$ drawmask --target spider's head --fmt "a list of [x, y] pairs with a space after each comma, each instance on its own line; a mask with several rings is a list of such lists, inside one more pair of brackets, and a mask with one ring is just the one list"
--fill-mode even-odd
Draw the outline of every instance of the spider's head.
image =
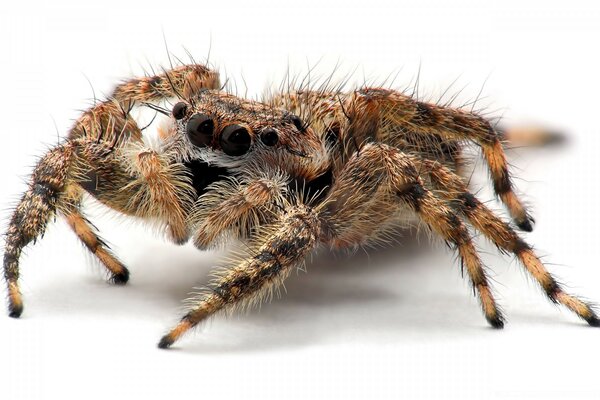
[[208, 163], [234, 171], [250, 173], [263, 171], [269, 169], [276, 169], [295, 177], [311, 180], [323, 173], [328, 167], [327, 147], [316, 133], [297, 116], [280, 109], [276, 109], [262, 103], [243, 99], [221, 92], [204, 90], [195, 98], [188, 101], [181, 101], [174, 105], [172, 112], [178, 137], [185, 138], [187, 153]]

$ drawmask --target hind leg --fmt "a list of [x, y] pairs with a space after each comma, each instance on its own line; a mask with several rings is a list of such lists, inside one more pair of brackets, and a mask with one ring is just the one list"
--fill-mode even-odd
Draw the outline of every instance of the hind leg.
[[415, 138], [421, 138], [424, 148], [431, 145], [431, 136], [439, 137], [449, 142], [467, 140], [476, 143], [481, 149], [492, 179], [494, 191], [507, 208], [517, 226], [524, 231], [531, 231], [533, 221], [522, 202], [515, 193], [500, 135], [488, 120], [474, 113], [459, 109], [421, 102], [393, 90], [374, 88], [364, 88], [349, 95], [345, 101], [345, 109], [351, 122], [348, 128], [348, 133], [355, 136], [360, 140], [370, 138], [393, 146], [397, 146], [397, 129], [413, 133]]
[[329, 223], [325, 224], [329, 243], [336, 247], [343, 247], [351, 245], [366, 234], [367, 236], [381, 223], [392, 218], [397, 210], [407, 207], [413, 210], [419, 218], [424, 223], [440, 238], [455, 248], [468, 275], [474, 290], [477, 294], [487, 321], [493, 328], [503, 328], [504, 318], [493, 296], [486, 271], [466, 226], [446, 201], [440, 198], [425, 186], [417, 167], [407, 155], [389, 146], [381, 144], [367, 144], [351, 158], [332, 187], [324, 203], [322, 213]]
[[422, 172], [428, 174], [434, 186], [465, 216], [472, 226], [481, 232], [500, 249], [514, 254], [521, 264], [542, 288], [547, 296], [552, 302], [564, 305], [592, 326], [600, 326], [600, 320], [590, 305], [573, 295], [566, 292], [553, 275], [547, 270], [533, 250], [510, 226], [498, 217], [469, 191], [461, 178], [436, 161], [422, 160], [417, 162], [423, 165]]

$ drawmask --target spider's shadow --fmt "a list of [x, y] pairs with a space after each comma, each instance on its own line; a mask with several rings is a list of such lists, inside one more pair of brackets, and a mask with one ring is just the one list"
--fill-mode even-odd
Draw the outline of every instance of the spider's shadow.
[[[181, 347], [184, 351], [213, 352], [248, 351], [290, 347], [313, 344], [349, 336], [362, 336], [369, 340], [393, 340], [397, 336], [408, 336], [418, 339], [426, 335], [447, 335], [459, 329], [487, 327], [480, 315], [476, 301], [470, 297], [466, 285], [457, 273], [452, 257], [437, 246], [432, 246], [425, 237], [415, 236], [414, 232], [404, 231], [398, 245], [368, 252], [358, 251], [353, 254], [319, 251], [307, 265], [307, 273], [292, 274], [286, 281], [280, 296], [275, 295], [273, 301], [262, 304], [260, 308], [226, 318], [220, 316], [210, 321], [207, 327], [201, 327], [191, 340], [183, 339]], [[197, 260], [182, 257], [169, 275], [146, 275], [136, 285], [141, 290], [153, 289], [170, 297], [177, 306], [189, 291], [190, 283], [203, 284], [207, 282], [212, 259], [203, 261], [203, 266], [199, 268]], [[152, 263], [151, 258], [145, 256], [135, 262], [145, 264]]]
[[[237, 352], [303, 346], [351, 337], [376, 341], [419, 340], [430, 335], [447, 336], [465, 329], [486, 329], [486, 325], [480, 314], [476, 300], [470, 296], [467, 284], [457, 272], [457, 267], [451, 255], [411, 231], [402, 231], [397, 245], [367, 252], [361, 251], [351, 254], [320, 251], [307, 264], [307, 271], [289, 276], [279, 296], [246, 313], [237, 313], [230, 317], [218, 316], [181, 341], [181, 350], [204, 352]], [[182, 300], [188, 296], [192, 286], [203, 286], [209, 281], [212, 268], [219, 260], [215, 255], [196, 251], [191, 245], [178, 249], [171, 245], [154, 242], [132, 254], [122, 254], [132, 273], [130, 284], [123, 288], [105, 285], [96, 274], [86, 273], [86, 282], [81, 282], [81, 276], [66, 275], [59, 281], [34, 290], [43, 297], [53, 297], [32, 306], [44, 308], [51, 304], [60, 308], [77, 299], [77, 304], [69, 307], [71, 316], [96, 314], [100, 317], [145, 318], [160, 327], [156, 333], [157, 337], [183, 314]]]

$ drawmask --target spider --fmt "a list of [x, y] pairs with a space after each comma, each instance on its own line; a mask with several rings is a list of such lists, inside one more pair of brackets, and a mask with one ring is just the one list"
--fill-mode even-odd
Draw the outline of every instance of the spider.
[[[349, 248], [373, 242], [413, 217], [456, 251], [490, 326], [502, 329], [505, 320], [494, 298], [485, 268], [471, 238], [470, 229], [480, 232], [503, 252], [512, 253], [554, 303], [562, 304], [593, 326], [600, 326], [600, 320], [591, 305], [564, 291], [528, 244], [513, 229], [470, 192], [460, 163], [466, 145], [473, 142], [480, 148], [497, 195], [520, 230], [532, 231], [532, 220], [513, 188], [499, 130], [488, 120], [470, 111], [420, 101], [399, 91], [377, 87], [364, 87], [346, 92], [340, 89], [298, 90], [271, 95], [262, 102], [239, 98], [222, 90], [218, 74], [202, 64], [178, 65], [161, 73], [121, 82], [105, 101], [98, 102], [80, 116], [64, 141], [48, 151], [35, 166], [27, 189], [13, 213], [7, 230], [3, 267], [8, 290], [8, 314], [16, 319], [24, 311], [18, 284], [21, 249], [41, 236], [54, 214], [63, 215], [74, 233], [106, 268], [113, 284], [126, 284], [130, 272], [112, 253], [80, 209], [85, 192], [119, 213], [158, 223], [174, 243], [183, 244], [190, 240], [201, 250], [237, 237], [247, 243], [248, 251], [221, 270], [210, 285], [194, 297], [188, 312], [157, 344], [166, 349], [191, 329], [214, 313], [257, 302], [279, 285], [316, 247]], [[135, 104], [150, 108], [170, 118], [159, 130], [159, 142], [153, 146], [143, 141], [142, 129], [130, 114]], [[161, 106], [167, 99], [176, 99], [171, 110]]]

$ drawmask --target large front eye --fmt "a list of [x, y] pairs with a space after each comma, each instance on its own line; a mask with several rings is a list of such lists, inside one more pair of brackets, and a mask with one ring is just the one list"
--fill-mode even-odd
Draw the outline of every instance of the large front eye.
[[220, 137], [220, 144], [222, 149], [227, 155], [234, 156], [239, 156], [245, 154], [249, 149], [251, 145], [251, 138], [247, 129], [239, 125], [234, 125], [236, 124], [225, 127]]
[[211, 117], [205, 114], [194, 114], [189, 120], [187, 125], [186, 130], [188, 137], [192, 144], [200, 147], [209, 145], [212, 140], [212, 136], [214, 129], [214, 123]]

